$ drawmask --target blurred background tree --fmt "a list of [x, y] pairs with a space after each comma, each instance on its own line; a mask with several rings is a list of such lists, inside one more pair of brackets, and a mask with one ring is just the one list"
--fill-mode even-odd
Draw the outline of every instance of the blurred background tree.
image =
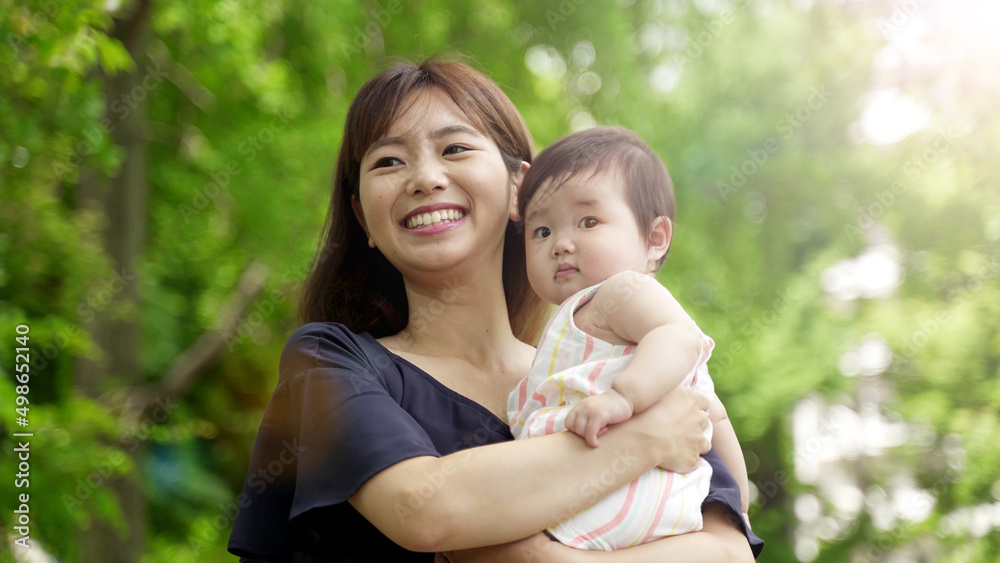
[[[661, 277], [718, 345], [711, 369], [744, 446], [754, 491], [751, 516], [769, 561], [993, 561], [1000, 557], [1000, 266], [1000, 192], [998, 188], [1000, 13], [990, 0], [920, 1], [545, 0], [538, 2], [354, 2], [4, 0], [0, 2], [0, 292], [0, 340], [11, 350], [19, 323], [31, 326], [30, 424], [17, 427], [12, 356], [2, 361], [2, 474], [12, 476], [13, 431], [32, 430], [31, 542], [63, 561], [231, 561], [225, 549], [260, 416], [276, 380], [278, 354], [295, 327], [294, 304], [324, 218], [332, 170], [348, 103], [359, 86], [389, 59], [461, 51], [505, 88], [525, 118], [539, 148], [574, 130], [605, 123], [633, 128], [663, 156], [677, 186], [679, 217], [675, 246]], [[12, 534], [13, 478], [1, 480], [3, 529]], [[9, 535], [0, 549], [5, 562], [20, 553]]]

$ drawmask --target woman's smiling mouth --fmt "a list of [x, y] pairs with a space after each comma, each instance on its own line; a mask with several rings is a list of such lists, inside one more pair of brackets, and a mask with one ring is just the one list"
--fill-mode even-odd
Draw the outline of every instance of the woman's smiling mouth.
[[404, 225], [406, 229], [413, 229], [421, 227], [428, 227], [440, 225], [446, 223], [459, 221], [466, 216], [465, 210], [451, 208], [415, 214], [406, 219]]

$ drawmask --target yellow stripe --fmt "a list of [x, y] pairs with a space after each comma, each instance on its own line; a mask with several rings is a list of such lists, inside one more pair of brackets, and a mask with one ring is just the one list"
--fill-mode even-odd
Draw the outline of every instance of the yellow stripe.
[[[661, 498], [664, 492], [663, 476], [665, 472], [661, 471], [658, 474], [658, 481], [657, 488], [658, 492], [656, 500], [652, 505], [653, 508], [650, 512], [649, 518], [639, 534], [628, 546], [634, 546], [641, 540], [649, 529], [651, 525]], [[634, 506], [636, 510], [639, 506]]]
[[548, 373], [550, 377], [553, 373], [557, 354], [559, 346], [565, 335], [567, 329], [569, 325], [569, 321], [567, 321], [563, 328], [559, 337], [554, 345], [553, 352]]
[[[559, 351], [559, 347], [566, 333], [570, 321], [568, 319], [561, 332], [554, 346], [548, 374], [549, 378], [553, 375], [558, 351]], [[560, 403], [564, 402], [564, 398], [565, 384], [564, 386], [565, 370], [558, 380], [553, 379], [553, 381], [560, 389], [558, 399]]]
[[[685, 487], [681, 491], [681, 503], [678, 518], [671, 530], [670, 535], [674, 535], [676, 530], [679, 525], [684, 514], [685, 498], [684, 494], [686, 487], [686, 482], [684, 483]], [[683, 474], [677, 474], [677, 477], [683, 478]], [[684, 480], [687, 481], [686, 477]]]

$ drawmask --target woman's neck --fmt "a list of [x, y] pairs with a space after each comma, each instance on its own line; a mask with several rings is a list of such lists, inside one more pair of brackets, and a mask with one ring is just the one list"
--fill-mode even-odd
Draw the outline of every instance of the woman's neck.
[[519, 342], [513, 334], [509, 321], [500, 269], [487, 268], [477, 271], [469, 271], [440, 276], [431, 281], [406, 281], [409, 316], [408, 325], [390, 342], [402, 352], [439, 357], [449, 357], [466, 360], [475, 365], [493, 364]]

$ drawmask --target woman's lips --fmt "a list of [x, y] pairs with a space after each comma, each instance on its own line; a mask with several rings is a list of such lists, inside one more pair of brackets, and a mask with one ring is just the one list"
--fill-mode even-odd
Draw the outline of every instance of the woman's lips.
[[462, 215], [460, 216], [464, 216], [468, 214], [468, 209], [458, 204], [450, 202], [437, 202], [430, 204], [421, 206], [411, 210], [400, 220], [399, 224], [405, 228], [411, 228], [417, 226], [430, 224], [435, 221], [434, 212], [438, 212], [437, 222], [443, 217]]
[[403, 224], [406, 229], [416, 229], [422, 227], [431, 227], [452, 222], [457, 222], [465, 218], [466, 214], [465, 210], [454, 208], [444, 208], [437, 210], [412, 213], [404, 220]]
[[423, 225], [410, 228], [404, 228], [406, 233], [422, 236], [427, 235], [434, 235], [446, 231], [457, 228], [467, 219], [463, 216], [462, 218], [452, 221], [444, 221], [428, 225]]

